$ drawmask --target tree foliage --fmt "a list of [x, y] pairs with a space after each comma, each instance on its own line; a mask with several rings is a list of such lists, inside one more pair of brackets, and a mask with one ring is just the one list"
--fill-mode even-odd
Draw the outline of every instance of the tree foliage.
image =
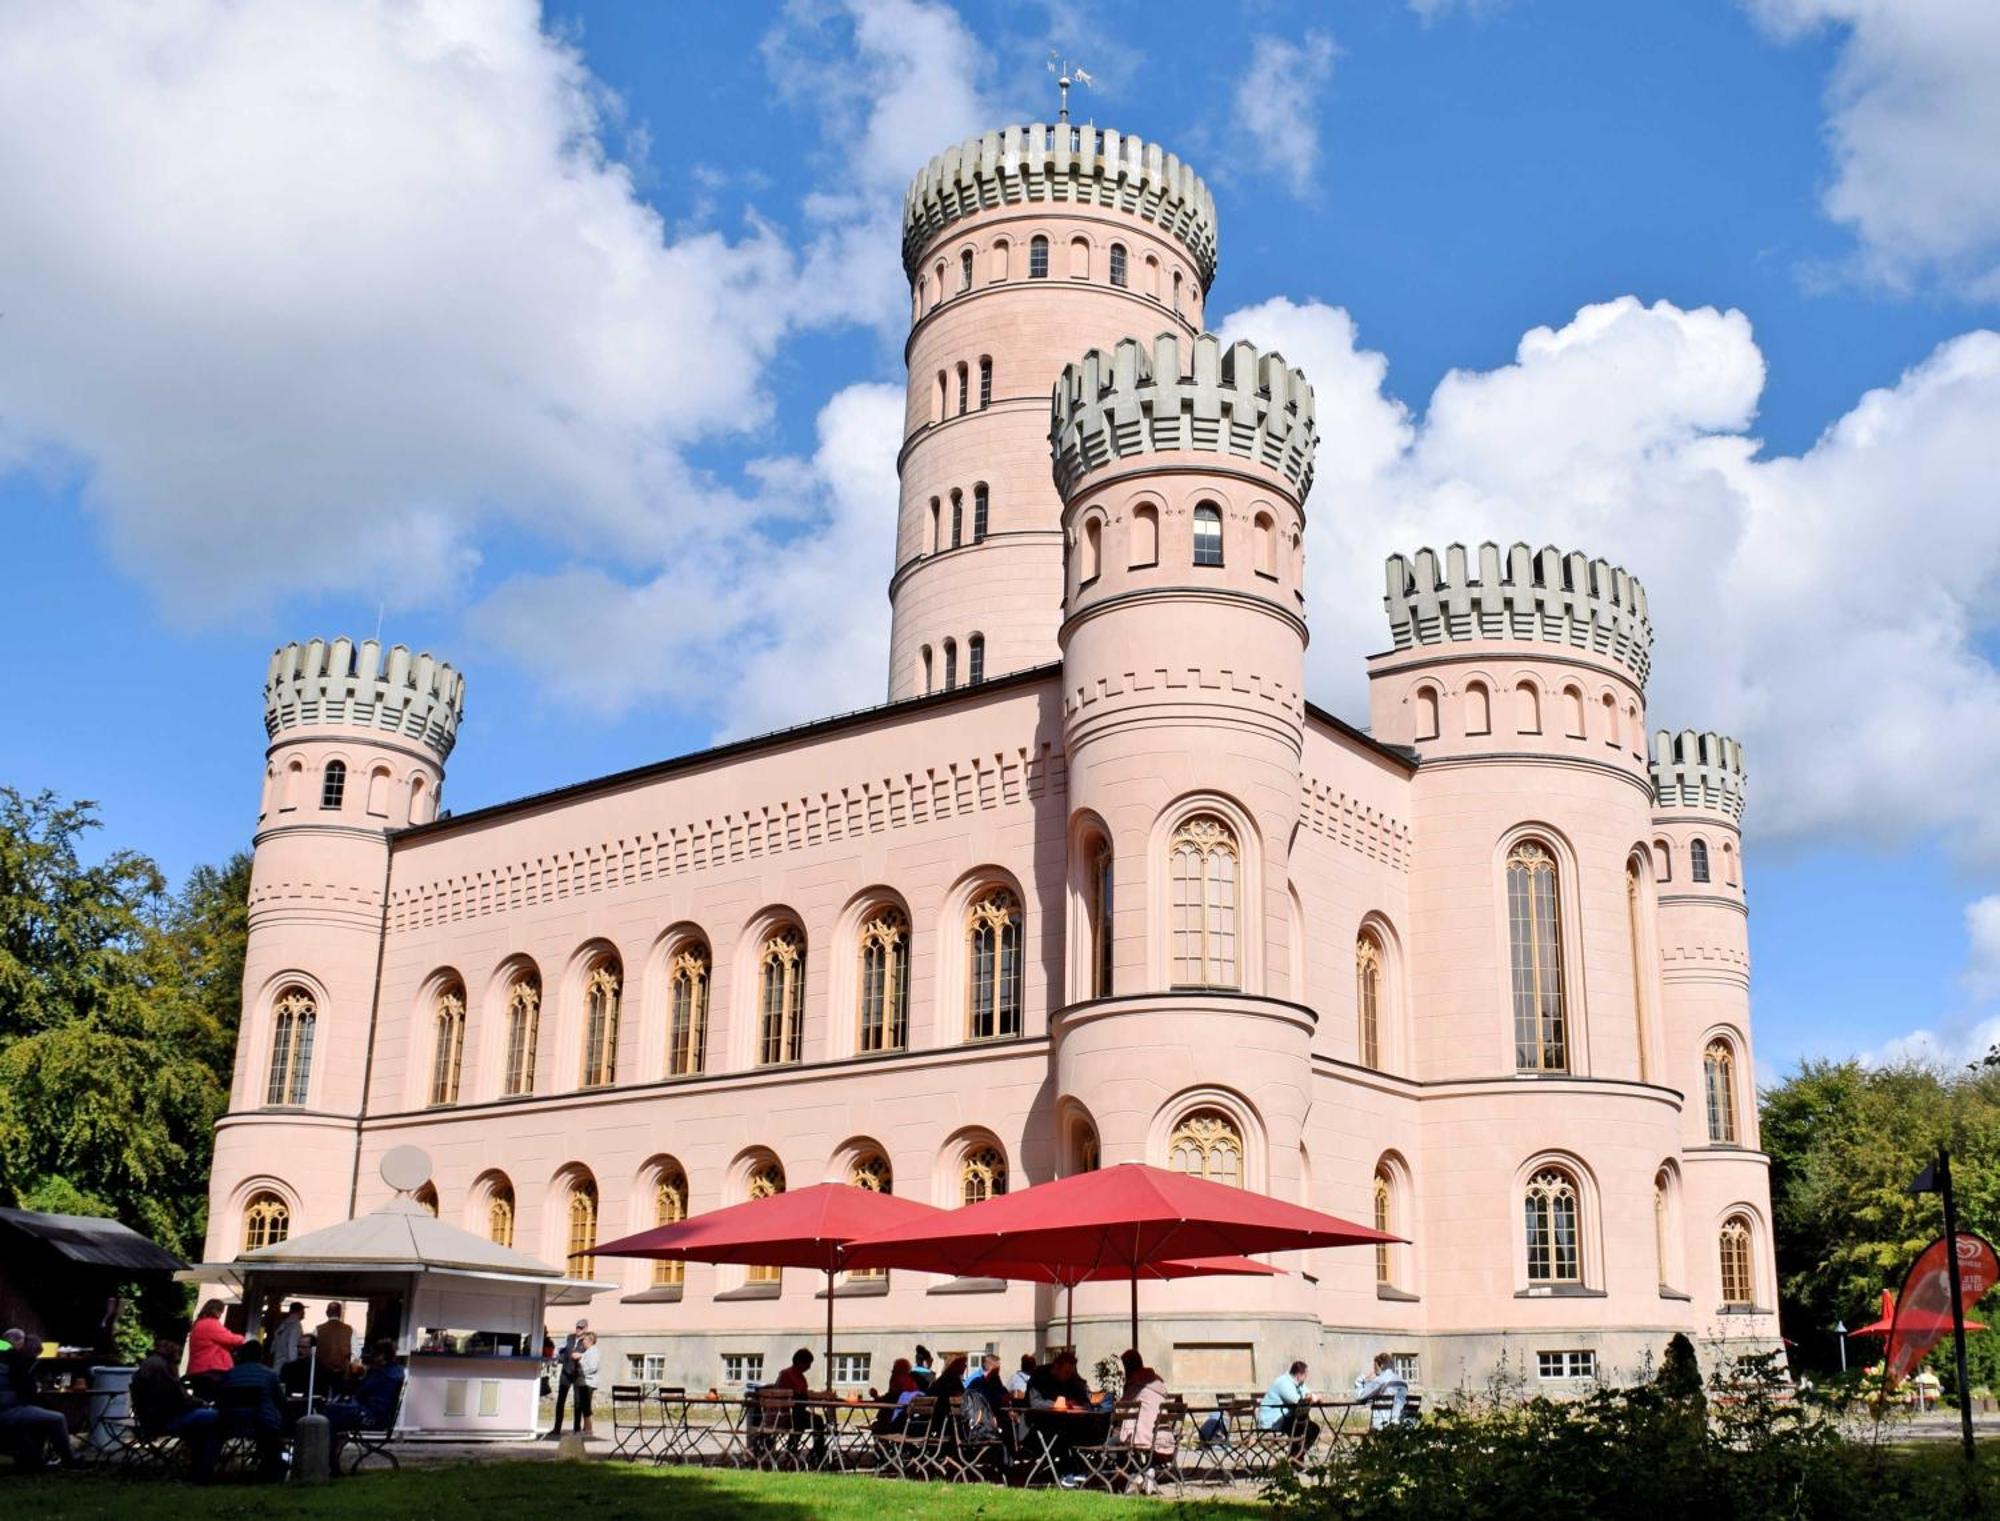
[[178, 1254], [197, 1252], [203, 1236], [213, 1125], [226, 1104], [245, 950], [249, 855], [241, 853], [220, 868], [200, 868], [176, 896], [151, 860], [122, 849], [90, 864], [82, 846], [98, 824], [94, 805], [0, 787], [0, 1201], [29, 1208], [113, 1216]]
[[[1941, 1145], [1949, 1145], [1961, 1228], [1991, 1236], [2000, 1226], [2000, 1065], [1987, 1064], [1955, 1074], [1912, 1063], [1876, 1069], [1850, 1062], [1810, 1062], [1761, 1096], [1762, 1139], [1772, 1161], [1772, 1200], [1782, 1311], [1788, 1333], [1824, 1364], [1833, 1355], [1828, 1329], [1838, 1321], [1854, 1327], [1875, 1319], [1883, 1289], [1900, 1290], [1903, 1277], [1923, 1247], [1943, 1232], [1938, 1196], [1909, 1194], [1911, 1179]], [[2000, 1337], [1973, 1337], [1974, 1361], [1983, 1366], [2000, 1356], [1983, 1345]], [[1858, 1358], [1879, 1358], [1882, 1344], [1863, 1342], [1852, 1349]], [[1992, 1382], [1975, 1366], [1973, 1384]]]

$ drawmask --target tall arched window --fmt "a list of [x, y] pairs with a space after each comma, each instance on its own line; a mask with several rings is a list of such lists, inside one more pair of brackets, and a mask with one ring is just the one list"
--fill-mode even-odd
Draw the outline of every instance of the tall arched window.
[[907, 1024], [910, 932], [907, 917], [895, 906], [879, 907], [862, 926], [860, 937], [858, 1049], [864, 1053], [903, 1050], [907, 1043]]
[[1628, 860], [1626, 872], [1629, 947], [1632, 961], [1635, 1026], [1640, 1081], [1649, 1080], [1648, 983], [1645, 965], [1643, 923], [1643, 886], [1637, 860]]
[[530, 976], [517, 978], [510, 990], [507, 1005], [507, 1045], [504, 1093], [508, 1096], [526, 1095], [533, 1091], [538, 1043], [540, 988], [538, 980]]
[[571, 1182], [567, 1199], [567, 1244], [565, 1262], [565, 1275], [575, 1279], [589, 1279], [595, 1276], [595, 1258], [590, 1255], [598, 1241], [599, 1197], [595, 1182], [586, 1175]]
[[1735, 854], [1732, 843], [1725, 841], [1722, 847], [1725, 883], [1732, 888], [1739, 886]]
[[1232, 1120], [1218, 1109], [1198, 1109], [1184, 1116], [1176, 1126], [1169, 1139], [1169, 1162], [1172, 1170], [1207, 1180], [1239, 1187], [1244, 1183], [1245, 1150], [1242, 1136]]
[[1663, 838], [1654, 840], [1653, 854], [1656, 882], [1665, 883], [1672, 880], [1671, 849], [1669, 842]]
[[933, 497], [930, 502], [931, 534], [931, 552], [936, 553], [943, 549], [941, 498]]
[[511, 1183], [501, 1180], [492, 1185], [487, 1196], [486, 1221], [488, 1239], [497, 1245], [512, 1248], [514, 1240], [515, 1216], [515, 1196]]
[[345, 763], [337, 758], [326, 762], [323, 773], [321, 807], [325, 810], [339, 810], [343, 807], [347, 769]]
[[1466, 685], [1464, 706], [1465, 732], [1469, 735], [1484, 735], [1491, 731], [1491, 700], [1486, 684], [1473, 680]]
[[1516, 724], [1517, 732], [1523, 734], [1541, 734], [1541, 716], [1539, 690], [1532, 681], [1522, 680], [1515, 689]]
[[1373, 1069], [1381, 1068], [1381, 1020], [1382, 954], [1379, 942], [1373, 934], [1364, 932], [1356, 940], [1356, 960], [1359, 1058], [1361, 1065]]
[[453, 983], [439, 991], [434, 1019], [434, 1055], [430, 1099], [433, 1105], [454, 1104], [458, 1101], [465, 1026], [465, 1002], [463, 988]]
[[1438, 691], [1433, 687], [1426, 685], [1419, 688], [1414, 695], [1416, 719], [1415, 737], [1418, 741], [1437, 739], [1440, 733], [1440, 701]]
[[986, 483], [976, 483], [974, 490], [974, 502], [972, 532], [973, 542], [978, 544], [987, 537], [989, 525], [989, 490]]
[[956, 366], [957, 393], [957, 413], [962, 416], [969, 410], [969, 374], [968, 367], [963, 361]]
[[948, 638], [943, 642], [944, 670], [944, 688], [947, 692], [955, 690], [958, 684], [958, 648], [955, 640]]
[[1007, 1164], [1003, 1154], [996, 1146], [982, 1145], [969, 1150], [962, 1159], [960, 1170], [960, 1201], [962, 1205], [976, 1204], [1006, 1194], [1008, 1182]]
[[365, 808], [371, 815], [387, 817], [392, 772], [385, 766], [373, 768], [369, 774]]
[[923, 692], [928, 695], [935, 690], [934, 675], [934, 658], [932, 648], [928, 645], [923, 645], [920, 652], [921, 671]]
[[1172, 310], [1176, 315], [1180, 314], [1182, 307], [1182, 297], [1183, 275], [1181, 271], [1175, 270], [1172, 275], [1171, 287], [1172, 295]]
[[963, 292], [971, 290], [973, 281], [974, 255], [969, 248], [961, 252], [959, 290]]
[[1084, 522], [1081, 543], [1081, 560], [1079, 568], [1079, 584], [1086, 586], [1097, 580], [1101, 572], [1102, 558], [1102, 519], [1092, 516]]
[[1658, 1285], [1664, 1289], [1671, 1285], [1669, 1242], [1670, 1238], [1670, 1179], [1666, 1170], [1662, 1169], [1654, 1177], [1653, 1204]]
[[1561, 949], [1557, 863], [1549, 850], [1538, 842], [1525, 839], [1511, 850], [1506, 867], [1509, 920], [1512, 994], [1517, 1069], [1527, 1071], [1567, 1071], [1566, 1009]]
[[1691, 881], [1705, 884], [1711, 881], [1709, 850], [1706, 841], [1700, 838], [1696, 838], [1690, 841], [1688, 849]]
[[1022, 1026], [1021, 998], [1022, 916], [1019, 902], [1010, 890], [996, 886], [977, 899], [968, 911], [967, 934], [968, 960], [968, 1034], [972, 1040], [1020, 1035]]
[[1754, 1304], [1754, 1292], [1751, 1262], [1751, 1229], [1748, 1221], [1740, 1214], [1726, 1220], [1719, 1232], [1720, 1273], [1723, 1305], [1733, 1308], [1748, 1308]]
[[1113, 988], [1113, 958], [1114, 856], [1110, 841], [1104, 835], [1095, 835], [1089, 845], [1087, 905], [1090, 959], [1090, 996], [1096, 998], [1111, 997]]
[[1228, 825], [1212, 814], [1199, 814], [1188, 819], [1177, 829], [1170, 844], [1173, 981], [1176, 986], [1233, 988], [1239, 985], [1237, 958], [1237, 895], [1239, 862], [1237, 840]]
[[1069, 274], [1072, 279], [1089, 279], [1090, 246], [1086, 238], [1078, 236], [1071, 239]]
[[[656, 1227], [679, 1223], [688, 1217], [688, 1187], [685, 1175], [677, 1166], [662, 1166], [655, 1176], [653, 1190], [653, 1223]], [[672, 1260], [660, 1260], [655, 1263], [652, 1278], [653, 1286], [663, 1287], [681, 1284], [684, 1279], [684, 1263]]]
[[609, 1085], [614, 1081], [619, 1033], [620, 969], [616, 960], [601, 963], [589, 975], [584, 984], [586, 1028], [582, 1083], [586, 1087]]
[[1193, 516], [1193, 564], [1199, 567], [1221, 567], [1224, 563], [1222, 521], [1220, 509], [1212, 503], [1202, 503], [1196, 507]]
[[[786, 1192], [786, 1180], [782, 1165], [775, 1160], [769, 1160], [753, 1168], [747, 1180], [747, 1197], [752, 1200], [774, 1197]], [[781, 1283], [782, 1268], [772, 1265], [752, 1265], [746, 1269], [746, 1283]]]
[[1149, 254], [1144, 261], [1142, 293], [1149, 298], [1158, 301], [1160, 292], [1160, 284], [1159, 279], [1160, 267], [1157, 259]]
[[1131, 569], [1157, 565], [1159, 556], [1159, 510], [1151, 505], [1140, 505], [1134, 509], [1132, 523]]
[[289, 1236], [290, 1215], [289, 1206], [275, 1193], [261, 1192], [253, 1195], [247, 1202], [244, 1211], [243, 1250], [248, 1252], [283, 1243]]
[[1086, 1118], [1079, 1118], [1072, 1127], [1071, 1142], [1071, 1175], [1097, 1171], [1102, 1165], [1100, 1138], [1094, 1124]]
[[1259, 512], [1253, 520], [1254, 567], [1260, 575], [1275, 578], [1277, 573], [1276, 556], [1276, 536], [1274, 520], [1269, 514]]
[[995, 241], [990, 258], [990, 279], [994, 281], [1006, 281], [1010, 275], [1010, 256], [1011, 246], [1008, 239], [1000, 238]]
[[772, 934], [764, 943], [759, 958], [759, 1064], [766, 1065], [798, 1062], [801, 1058], [806, 940], [798, 929], [789, 926]]
[[950, 493], [951, 507], [951, 547], [955, 548], [960, 547], [963, 541], [964, 519], [962, 492], [955, 489]]
[[669, 969], [669, 1076], [694, 1075], [704, 1071], [710, 973], [708, 947], [698, 942], [683, 946], [674, 956]]
[[983, 681], [985, 673], [985, 640], [983, 634], [973, 634], [967, 640], [967, 684], [976, 685]]
[[1568, 737], [1581, 739], [1586, 737], [1586, 712], [1583, 692], [1576, 685], [1563, 688], [1563, 710], [1566, 716]]
[[1031, 239], [1029, 258], [1029, 277], [1037, 279], [1046, 278], [1049, 273], [1049, 241], [1046, 236], [1038, 235]]
[[1113, 243], [1110, 248], [1110, 282], [1113, 286], [1123, 288], [1128, 286], [1128, 257], [1126, 247], [1121, 243]]
[[[850, 1165], [848, 1181], [851, 1186], [875, 1193], [887, 1195], [893, 1193], [893, 1177], [888, 1159], [878, 1152], [866, 1152], [856, 1156]], [[846, 1275], [849, 1281], [885, 1280], [888, 1271], [881, 1267], [850, 1269]]]
[[[1373, 1180], [1373, 1225], [1375, 1230], [1387, 1234], [1394, 1232], [1393, 1197], [1393, 1182], [1386, 1169], [1378, 1167]], [[1391, 1249], [1390, 1243], [1376, 1243], [1374, 1250], [1375, 1279], [1379, 1286], [1393, 1284]]]
[[982, 356], [978, 362], [979, 380], [979, 389], [978, 404], [980, 409], [986, 409], [991, 405], [993, 386], [993, 362], [990, 356]]
[[1727, 1040], [1717, 1039], [1708, 1044], [1704, 1053], [1704, 1082], [1708, 1138], [1712, 1144], [1735, 1145], [1738, 1139], [1734, 1078], [1734, 1054]]
[[1578, 1192], [1573, 1178], [1558, 1168], [1549, 1168], [1535, 1174], [1524, 1193], [1524, 1222], [1528, 1281], [1533, 1284], [1581, 1283], [1581, 1251]]
[[274, 1006], [273, 1044], [265, 1104], [273, 1106], [303, 1106], [307, 1100], [316, 1021], [316, 1006], [312, 994], [295, 985], [281, 993]]

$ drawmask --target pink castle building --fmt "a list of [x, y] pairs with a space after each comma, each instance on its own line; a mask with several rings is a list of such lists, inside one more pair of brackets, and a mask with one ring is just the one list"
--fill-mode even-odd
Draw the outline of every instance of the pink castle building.
[[[1217, 241], [1211, 194], [1177, 157], [1123, 133], [1063, 123], [996, 130], [934, 158], [908, 192], [903, 245], [913, 303], [886, 705], [452, 817], [437, 813], [465, 681], [431, 656], [318, 639], [272, 656], [240, 1049], [212, 1175], [211, 1260], [381, 1204], [380, 1154], [415, 1142], [436, 1161], [427, 1201], [447, 1218], [553, 1261], [609, 1237], [783, 1188], [835, 1178], [948, 1205], [1127, 1160], [1183, 1169], [1386, 1226], [1410, 1245], [1292, 1257], [1286, 1277], [1148, 1286], [1144, 1352], [1182, 1390], [1249, 1389], [1301, 1356], [1333, 1387], [1387, 1349], [1436, 1390], [1506, 1369], [1546, 1388], [1636, 1368], [1678, 1330], [1712, 1354], [1776, 1344], [1769, 1197], [1751, 1080], [1740, 747], [1711, 733], [1648, 734], [1649, 623], [1639, 580], [1584, 554], [1461, 546], [1391, 558], [1366, 729], [1313, 706], [1305, 691], [1304, 529], [1316, 443], [1313, 390], [1282, 358], [1203, 333]], [[581, 1271], [620, 1284], [592, 1307], [615, 1374], [706, 1388], [766, 1378], [824, 1322], [817, 1275], [598, 1259]], [[1017, 1353], [1061, 1337], [1053, 1290], [896, 1271], [842, 1282], [836, 1383], [878, 1383], [910, 1345]], [[1077, 1332], [1086, 1361], [1123, 1344], [1124, 1288], [1079, 1290]]]

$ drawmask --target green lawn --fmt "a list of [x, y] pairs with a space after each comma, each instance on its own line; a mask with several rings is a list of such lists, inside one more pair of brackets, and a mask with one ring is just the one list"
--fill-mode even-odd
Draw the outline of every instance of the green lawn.
[[916, 1484], [861, 1476], [778, 1475], [646, 1467], [604, 1462], [576, 1464], [511, 1461], [374, 1472], [317, 1489], [226, 1482], [205, 1490], [173, 1482], [84, 1475], [0, 1479], [0, 1498], [9, 1514], [39, 1521], [124, 1521], [137, 1516], [146, 1521], [281, 1521], [285, 1518], [366, 1518], [370, 1521], [495, 1521], [500, 1518], [570, 1517], [577, 1521], [898, 1521], [1042, 1521], [1150, 1517], [1160, 1521], [1235, 1521], [1268, 1516], [1262, 1507], [1251, 1503], [1125, 1499], [1090, 1493]]

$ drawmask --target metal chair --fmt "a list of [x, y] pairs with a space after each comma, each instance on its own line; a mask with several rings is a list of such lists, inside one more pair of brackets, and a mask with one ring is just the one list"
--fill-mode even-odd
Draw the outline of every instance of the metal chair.
[[1141, 1433], [1134, 1430], [1129, 1441], [1125, 1434], [1128, 1427], [1136, 1428], [1140, 1422], [1140, 1406], [1137, 1399], [1117, 1401], [1113, 1409], [1111, 1423], [1101, 1444], [1077, 1444], [1072, 1450], [1084, 1468], [1084, 1479], [1087, 1484], [1103, 1484], [1108, 1490], [1129, 1481], [1137, 1466], [1137, 1449], [1141, 1441], [1150, 1442], [1151, 1430]]
[[932, 1428], [937, 1424], [937, 1399], [926, 1396], [920, 1396], [907, 1402], [885, 1429], [876, 1435], [877, 1474], [896, 1478], [925, 1477], [928, 1469], [927, 1449], [933, 1438]]
[[409, 1387], [407, 1376], [398, 1383], [396, 1399], [385, 1424], [379, 1427], [363, 1426], [335, 1434], [339, 1441], [338, 1461], [344, 1464], [344, 1472], [350, 1475], [357, 1473], [371, 1460], [378, 1459], [385, 1461], [391, 1470], [400, 1471], [400, 1460], [391, 1445], [396, 1437], [402, 1411]]
[[613, 1436], [612, 1456], [634, 1459], [646, 1456], [658, 1439], [659, 1429], [648, 1421], [646, 1390], [639, 1384], [613, 1384], [609, 1391]]

